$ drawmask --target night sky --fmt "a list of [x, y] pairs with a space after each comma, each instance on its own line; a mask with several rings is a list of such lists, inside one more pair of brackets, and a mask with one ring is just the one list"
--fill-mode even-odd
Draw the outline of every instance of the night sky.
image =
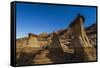
[[85, 17], [85, 24], [84, 22], [85, 27], [87, 27], [93, 24], [94, 23], [96, 23], [96, 7], [86, 7], [74, 6], [68, 5], [64, 6], [60, 5], [55, 5], [37, 4], [21, 3], [16, 3], [16, 37], [18, 38], [23, 37], [28, 35], [28, 33], [40, 34], [40, 33], [44, 32], [51, 33], [51, 32], [66, 28], [68, 27], [70, 23], [74, 20], [78, 13], [79, 13]]

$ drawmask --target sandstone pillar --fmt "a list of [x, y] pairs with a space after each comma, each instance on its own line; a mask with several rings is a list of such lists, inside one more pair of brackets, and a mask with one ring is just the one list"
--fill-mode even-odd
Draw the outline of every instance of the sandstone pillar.
[[73, 48], [74, 46], [74, 54], [75, 58], [79, 61], [90, 61], [95, 60], [95, 57], [93, 55], [93, 48], [91, 44], [90, 43], [85, 31], [83, 23], [84, 22], [84, 18], [82, 16], [78, 15], [76, 19], [71, 23], [70, 27], [72, 31], [73, 37], [72, 43], [71, 41]]

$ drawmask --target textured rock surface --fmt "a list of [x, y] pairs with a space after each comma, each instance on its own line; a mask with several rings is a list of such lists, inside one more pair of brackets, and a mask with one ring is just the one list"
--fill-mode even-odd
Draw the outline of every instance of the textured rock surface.
[[93, 46], [91, 45], [89, 40], [86, 34], [83, 23], [84, 21], [82, 16], [78, 15], [76, 19], [75, 18], [74, 23], [73, 21], [71, 25], [70, 25], [74, 39], [73, 37], [71, 44], [74, 48], [74, 50], [75, 58], [81, 61], [84, 61], [82, 60], [87, 61], [95, 60], [95, 57], [93, 55]]

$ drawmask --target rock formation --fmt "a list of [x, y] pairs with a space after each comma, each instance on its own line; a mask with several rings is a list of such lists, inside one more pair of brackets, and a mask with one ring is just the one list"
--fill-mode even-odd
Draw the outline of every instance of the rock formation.
[[30, 33], [29, 34], [27, 47], [39, 47], [37, 36], [38, 38], [38, 36], [34, 34]]
[[51, 39], [52, 41], [50, 45], [49, 45], [47, 49], [49, 52], [47, 55], [47, 56], [52, 62], [53, 63], [60, 63], [69, 62], [70, 58], [69, 56], [71, 55], [67, 54], [64, 52], [60, 42], [59, 36], [58, 32], [54, 32], [54, 33], [51, 34], [53, 35]]
[[24, 37], [24, 38], [17, 39], [16, 44], [16, 56], [17, 64], [22, 65], [41, 64], [58, 63], [72, 62], [85, 61], [95, 61], [96, 59], [97, 40], [97, 33], [96, 28], [97, 30], [96, 26], [97, 28], [96, 24], [93, 24], [93, 25], [86, 28], [84, 28], [84, 20], [85, 20], [83, 16], [78, 15], [74, 21], [73, 19], [73, 21], [69, 26], [69, 28], [58, 30], [60, 31], [53, 32], [49, 34], [47, 33], [41, 33], [40, 35], [36, 35], [32, 33], [30, 33], [29, 32], [28, 37]]
[[70, 27], [72, 31], [72, 33], [74, 37], [71, 43], [71, 44], [74, 48], [74, 52], [75, 58], [79, 61], [88, 61], [95, 60], [95, 57], [93, 55], [93, 47], [90, 43], [85, 31], [83, 23], [84, 23], [84, 18], [82, 16], [78, 15], [75, 20], [71, 23]]

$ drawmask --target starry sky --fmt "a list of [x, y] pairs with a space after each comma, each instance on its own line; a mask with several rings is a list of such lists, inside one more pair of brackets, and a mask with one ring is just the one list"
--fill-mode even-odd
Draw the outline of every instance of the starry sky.
[[61, 29], [68, 28], [68, 27], [73, 20], [74, 20], [78, 13], [79, 13], [84, 16], [85, 20], [85, 24], [84, 22], [85, 27], [87, 27], [93, 24], [94, 23], [96, 23], [96, 7], [79, 6], [65, 5], [56, 5], [40, 4], [24, 3], [16, 3], [16, 37], [18, 38], [23, 37], [28, 35], [28, 33], [33, 33], [38, 35], [39, 34], [43, 32], [45, 32], [50, 33]]

